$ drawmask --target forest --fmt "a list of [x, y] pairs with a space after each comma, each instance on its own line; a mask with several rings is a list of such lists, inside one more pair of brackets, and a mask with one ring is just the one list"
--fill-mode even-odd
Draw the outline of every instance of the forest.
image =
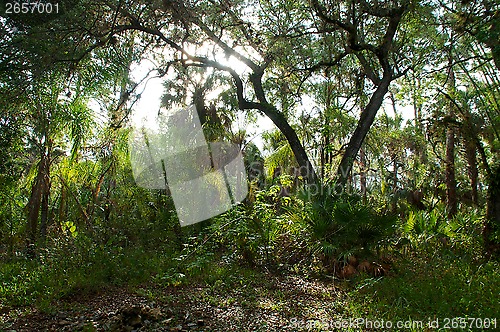
[[500, 3], [496, 0], [33, 0], [1, 0], [0, 15], [0, 331], [449, 331], [500, 330]]

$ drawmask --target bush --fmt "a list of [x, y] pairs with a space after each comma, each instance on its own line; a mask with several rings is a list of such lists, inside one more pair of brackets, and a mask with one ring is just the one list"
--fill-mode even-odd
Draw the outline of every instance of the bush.
[[347, 261], [349, 256], [361, 256], [365, 258], [372, 256], [391, 236], [395, 229], [396, 217], [376, 210], [372, 207], [362, 203], [360, 197], [354, 195], [337, 197], [329, 195], [323, 195], [315, 198], [306, 205], [307, 221], [311, 228], [313, 239], [316, 243], [316, 247], [322, 254], [325, 262]]

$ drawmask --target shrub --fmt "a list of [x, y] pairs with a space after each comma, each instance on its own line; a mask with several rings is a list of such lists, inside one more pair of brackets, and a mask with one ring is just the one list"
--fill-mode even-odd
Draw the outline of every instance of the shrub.
[[341, 260], [346, 261], [351, 256], [358, 256], [369, 257], [393, 234], [396, 217], [379, 212], [372, 207], [362, 203], [360, 197], [354, 195], [337, 197], [330, 195], [322, 195], [307, 203], [307, 220], [312, 230], [313, 240], [317, 243], [316, 248], [320, 250], [325, 260], [336, 262]]

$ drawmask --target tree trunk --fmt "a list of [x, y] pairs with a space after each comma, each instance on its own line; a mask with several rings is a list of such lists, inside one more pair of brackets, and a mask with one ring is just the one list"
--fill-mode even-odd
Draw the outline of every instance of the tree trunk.
[[470, 182], [471, 190], [471, 199], [473, 204], [477, 206], [478, 204], [478, 170], [476, 154], [477, 150], [475, 142], [467, 141], [465, 143], [465, 156], [467, 161], [468, 167], [468, 174]]
[[361, 187], [361, 193], [363, 196], [363, 203], [366, 203], [366, 197], [367, 193], [366, 188], [366, 158], [365, 149], [362, 147], [360, 151], [359, 158], [359, 179]]
[[366, 136], [373, 122], [378, 111], [382, 104], [385, 95], [388, 91], [389, 85], [392, 79], [392, 75], [384, 72], [384, 76], [361, 115], [356, 128], [349, 142], [340, 164], [337, 170], [337, 176], [338, 178], [337, 185], [344, 188], [347, 182], [348, 176], [352, 169], [353, 163]]
[[[331, 162], [330, 159], [331, 155], [329, 146], [330, 144], [330, 130], [322, 130], [321, 133], [322, 137], [320, 174], [322, 183], [325, 181], [326, 174], [325, 170], [326, 164]], [[331, 108], [332, 100], [332, 90], [330, 82], [328, 80], [326, 87], [327, 91], [326, 92], [325, 111], [323, 124], [324, 128], [328, 128], [330, 124], [330, 115], [329, 113]]]
[[28, 211], [27, 235], [26, 240], [27, 253], [28, 257], [33, 258], [35, 254], [35, 244], [37, 239], [38, 219], [39, 212], [41, 199], [41, 193], [42, 189], [41, 186], [42, 182], [40, 178], [41, 176], [41, 167], [42, 162], [40, 162], [39, 170], [37, 177], [34, 182], [32, 188], [30, 198], [27, 205]]
[[487, 209], [485, 224], [483, 230], [483, 236], [485, 251], [488, 256], [496, 255], [500, 254], [500, 243], [497, 239], [498, 237], [493, 235], [500, 233], [500, 164], [497, 163], [491, 170], [491, 173], [489, 177], [488, 186]]
[[321, 181], [324, 181], [325, 177], [325, 173], [326, 157], [327, 142], [326, 137], [323, 137], [322, 141], [323, 141], [321, 146], [320, 147], [320, 173]]
[[284, 135], [286, 138], [299, 165], [300, 173], [310, 184], [317, 183], [318, 181], [316, 173], [303, 146], [294, 129], [290, 125], [287, 121], [283, 114], [279, 112], [276, 108], [268, 104], [263, 111], [273, 122]]
[[391, 207], [391, 209], [392, 213], [396, 213], [397, 209], [397, 205], [398, 201], [397, 197], [398, 189], [398, 163], [397, 156], [395, 153], [392, 157], [393, 165], [393, 191], [392, 189], [393, 197]]
[[30, 198], [27, 205], [28, 215], [26, 246], [27, 246], [27, 256], [31, 258], [35, 257], [35, 246], [37, 239], [38, 223], [38, 219], [41, 206], [42, 196], [44, 193], [44, 182], [47, 175], [46, 173], [49, 166], [48, 155], [47, 157], [46, 151], [42, 151], [38, 169], [37, 175], [33, 183]]
[[[455, 172], [455, 130], [454, 125], [455, 117], [454, 106], [452, 102], [449, 102], [449, 111], [448, 116], [449, 120], [446, 132], [446, 153], [445, 166], [446, 164], [445, 172], [446, 194], [446, 199], [448, 214], [448, 218], [451, 219], [457, 212], [457, 198]], [[448, 78], [449, 95], [454, 95], [455, 87], [455, 78], [453, 68], [450, 66]]]
[[448, 218], [452, 218], [456, 214], [457, 210], [457, 195], [456, 190], [455, 167], [455, 153], [454, 149], [455, 145], [455, 133], [453, 128], [448, 128], [446, 134], [446, 167], [445, 171], [446, 195], [446, 200], [448, 212]]
[[40, 229], [40, 235], [41, 245], [44, 246], [46, 238], [47, 230], [49, 215], [49, 192], [50, 191], [45, 188], [44, 187], [41, 203]]
[[286, 138], [292, 150], [300, 169], [300, 174], [306, 179], [309, 184], [315, 184], [319, 183], [316, 173], [312, 164], [310, 161], [305, 149], [297, 135], [296, 131], [290, 125], [283, 114], [274, 106], [267, 102], [262, 84], [262, 79], [263, 71], [252, 74], [250, 77], [256, 96], [260, 103], [255, 106], [267, 116], [277, 127]]
[[363, 203], [367, 203], [367, 190], [366, 165], [366, 156], [364, 147], [362, 146], [360, 150], [360, 161], [359, 165], [360, 169], [359, 174], [360, 172], [360, 186], [361, 192], [363, 199]]
[[49, 220], [49, 201], [51, 181], [50, 180], [50, 162], [52, 145], [52, 141], [49, 140], [47, 146], [47, 150], [45, 155], [44, 166], [43, 182], [42, 189], [41, 210], [40, 223], [40, 237], [42, 245], [45, 245], [46, 236], [47, 228]]
[[[359, 151], [359, 167], [360, 183], [360, 187], [363, 203], [367, 203], [367, 192], [366, 187], [367, 183], [366, 174], [366, 162], [367, 164], [365, 149], [364, 144], [362, 144]], [[365, 106], [365, 99], [363, 96], [363, 92], [361, 88], [361, 83], [358, 90], [358, 94], [360, 99], [360, 107], [362, 113]], [[390, 93], [391, 100], [393, 101], [394, 114], [396, 114], [395, 104], [394, 99], [392, 93]]]

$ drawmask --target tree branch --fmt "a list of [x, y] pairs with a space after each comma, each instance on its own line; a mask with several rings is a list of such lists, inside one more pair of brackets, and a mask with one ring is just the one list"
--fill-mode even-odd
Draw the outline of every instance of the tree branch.
[[311, 0], [311, 3], [313, 8], [317, 14], [324, 22], [335, 25], [352, 34], [352, 33], [356, 33], [356, 28], [352, 24], [345, 22], [343, 22], [331, 16], [326, 14], [326, 8], [319, 3], [318, 0]]

